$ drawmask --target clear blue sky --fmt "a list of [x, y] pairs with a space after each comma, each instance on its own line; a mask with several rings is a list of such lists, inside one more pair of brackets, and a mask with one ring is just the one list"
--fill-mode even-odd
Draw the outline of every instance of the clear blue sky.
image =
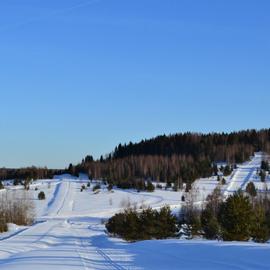
[[159, 134], [186, 131], [228, 131], [241, 129], [270, 127], [270, 1], [230, 0], [100, 0], [93, 1], [73, 0], [2, 0], [0, 4], [0, 126], [0, 166], [13, 167], [32, 165], [55, 167], [65, 167], [70, 162], [77, 163], [87, 154], [92, 154], [96, 157], [109, 152], [118, 144], [148, 138]]

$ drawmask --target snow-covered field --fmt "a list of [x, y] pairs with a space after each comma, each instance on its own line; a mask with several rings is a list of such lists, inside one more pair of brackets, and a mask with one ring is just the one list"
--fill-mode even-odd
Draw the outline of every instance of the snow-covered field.
[[[148, 205], [157, 208], [167, 203], [177, 209], [181, 204], [182, 192], [177, 192], [161, 190], [157, 190], [153, 193], [139, 193], [130, 190], [126, 191], [115, 189], [111, 193], [104, 188], [96, 195], [92, 190], [93, 185], [85, 191], [81, 192], [82, 183], [86, 185], [87, 180], [64, 176], [53, 180], [41, 180], [30, 186], [29, 199], [33, 200], [36, 210], [36, 223], [28, 228], [12, 227], [10, 232], [0, 235], [0, 269], [16, 269], [20, 270], [43, 269], [61, 269], [65, 270], [74, 269], [169, 269], [270, 269], [270, 261], [268, 257], [270, 250], [270, 244], [239, 243], [198, 240], [183, 240], [175, 239], [160, 241], [153, 240], [134, 243], [127, 243], [119, 239], [114, 239], [107, 236], [102, 221], [120, 210], [128, 204], [139, 207]], [[251, 161], [239, 167], [228, 180], [227, 185], [223, 187], [223, 192], [228, 195], [239, 188], [244, 188], [249, 180], [255, 181], [258, 188], [261, 184], [256, 174], [257, 168], [260, 163], [261, 157], [258, 153]], [[203, 200], [218, 184], [215, 178], [197, 180], [195, 185], [198, 189], [199, 195], [199, 200]], [[9, 186], [8, 190], [2, 192], [15, 192], [17, 196], [24, 191]], [[37, 200], [37, 195], [42, 190], [46, 195], [46, 200], [42, 201]]]

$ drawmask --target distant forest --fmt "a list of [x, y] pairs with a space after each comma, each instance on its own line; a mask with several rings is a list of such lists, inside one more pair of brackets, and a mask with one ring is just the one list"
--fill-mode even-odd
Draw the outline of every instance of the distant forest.
[[143, 140], [139, 143], [119, 144], [112, 153], [105, 157], [101, 156], [99, 160], [94, 160], [92, 156], [88, 156], [79, 164], [74, 167], [71, 163], [67, 171], [72, 174], [77, 174], [81, 172], [87, 173], [90, 178], [97, 178], [106, 180], [112, 184], [116, 184], [120, 187], [133, 187], [138, 188], [146, 180], [171, 183], [175, 183], [177, 187], [181, 188], [184, 183], [190, 184], [196, 179], [202, 177], [208, 177], [217, 173], [217, 168], [214, 163], [221, 162], [226, 162], [231, 168], [237, 163], [241, 163], [247, 160], [257, 151], [261, 151], [270, 152], [270, 129], [265, 129], [261, 130], [247, 130], [238, 132], [226, 133], [211, 133], [207, 134], [193, 133], [183, 133], [167, 136], [163, 135], [149, 140]]
[[8, 180], [12, 179], [21, 180], [28, 180], [45, 179], [49, 179], [53, 178], [54, 175], [63, 173], [66, 171], [64, 170], [55, 170], [46, 168], [40, 168], [36, 167], [31, 167], [14, 169], [4, 168], [0, 168], [0, 180]]
[[45, 168], [32, 167], [17, 169], [8, 169], [4, 168], [0, 169], [0, 180], [7, 179], [39, 179], [52, 178], [55, 174], [68, 173], [75, 175], [82, 173], [88, 174], [90, 178], [103, 179], [120, 187], [127, 188], [133, 187], [141, 190], [146, 180], [169, 183], [174, 183], [177, 188], [181, 188], [184, 182], [190, 186], [195, 179], [202, 177], [208, 177], [217, 173], [217, 168], [214, 163], [221, 162], [225, 162], [230, 166], [223, 169], [226, 174], [230, 173], [230, 169], [237, 163], [241, 163], [247, 160], [257, 151], [264, 151], [270, 153], [270, 129], [265, 129], [261, 130], [250, 130], [228, 133], [212, 133], [208, 134], [192, 133], [183, 133], [167, 136], [163, 135], [149, 140], [143, 140], [139, 143], [119, 144], [111, 154], [96, 160], [90, 155], [84, 158], [80, 164], [76, 165], [70, 164], [66, 170], [52, 170]]

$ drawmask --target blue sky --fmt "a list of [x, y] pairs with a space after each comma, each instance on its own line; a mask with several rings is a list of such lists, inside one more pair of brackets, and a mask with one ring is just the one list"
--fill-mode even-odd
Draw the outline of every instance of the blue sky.
[[0, 116], [0, 166], [13, 167], [32, 165], [55, 167], [64, 167], [70, 162], [77, 163], [87, 154], [92, 154], [96, 157], [109, 152], [120, 142], [136, 141], [158, 135], [186, 131], [226, 131], [269, 127], [270, 81], [270, 34], [269, 1], [231, 0], [162, 0], [56, 0], [5, 0], [0, 2], [0, 91], [1, 95]]

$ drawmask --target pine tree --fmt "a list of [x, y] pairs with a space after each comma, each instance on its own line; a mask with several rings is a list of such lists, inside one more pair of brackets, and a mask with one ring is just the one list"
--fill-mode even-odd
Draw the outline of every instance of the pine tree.
[[249, 240], [254, 223], [252, 206], [248, 198], [241, 193], [242, 192], [238, 192], [228, 198], [221, 206], [219, 217], [219, 221], [221, 225], [222, 229], [222, 235], [224, 240], [231, 241], [245, 241]]
[[263, 160], [261, 164], [261, 169], [267, 171], [269, 171], [269, 165], [268, 161]]
[[169, 237], [173, 237], [177, 231], [177, 225], [176, 227], [177, 222], [176, 217], [173, 215], [169, 206], [165, 206], [161, 208], [159, 212], [157, 210], [156, 213], [156, 217], [157, 233], [156, 238], [159, 239], [164, 239]]
[[144, 209], [140, 215], [140, 235], [139, 239], [144, 240], [155, 238], [157, 238], [159, 228], [158, 228], [155, 216], [155, 212], [150, 208], [146, 208], [148, 209]]
[[231, 173], [231, 169], [229, 165], [226, 165], [225, 169], [224, 170], [224, 176], [229, 176]]
[[38, 199], [41, 200], [45, 200], [46, 198], [45, 194], [42, 190], [38, 195]]
[[253, 182], [250, 182], [247, 184], [246, 191], [251, 197], [255, 197], [257, 196], [257, 192], [255, 186]]
[[201, 221], [202, 227], [204, 234], [207, 239], [216, 239], [220, 237], [220, 225], [218, 221], [218, 213], [219, 213], [222, 202], [222, 196], [220, 188], [217, 187], [213, 192], [212, 194], [207, 197], [207, 203], [205, 209], [202, 211], [201, 216]]
[[221, 184], [224, 185], [226, 185], [226, 179], [224, 178], [222, 178]]
[[206, 238], [211, 240], [219, 238], [220, 232], [220, 226], [218, 222], [217, 218], [214, 213], [210, 208], [206, 208], [206, 209], [202, 211], [201, 218], [201, 222], [203, 231]]
[[151, 181], [148, 181], [146, 186], [146, 190], [149, 192], [153, 192], [155, 189], [155, 187]]
[[270, 234], [269, 229], [266, 222], [266, 218], [265, 211], [263, 207], [259, 205], [256, 205], [254, 211], [254, 224], [252, 230], [252, 237], [255, 242], [264, 243], [268, 241], [270, 237]]
[[260, 172], [261, 182], [265, 182], [266, 178], [266, 174], [264, 170], [261, 170]]

